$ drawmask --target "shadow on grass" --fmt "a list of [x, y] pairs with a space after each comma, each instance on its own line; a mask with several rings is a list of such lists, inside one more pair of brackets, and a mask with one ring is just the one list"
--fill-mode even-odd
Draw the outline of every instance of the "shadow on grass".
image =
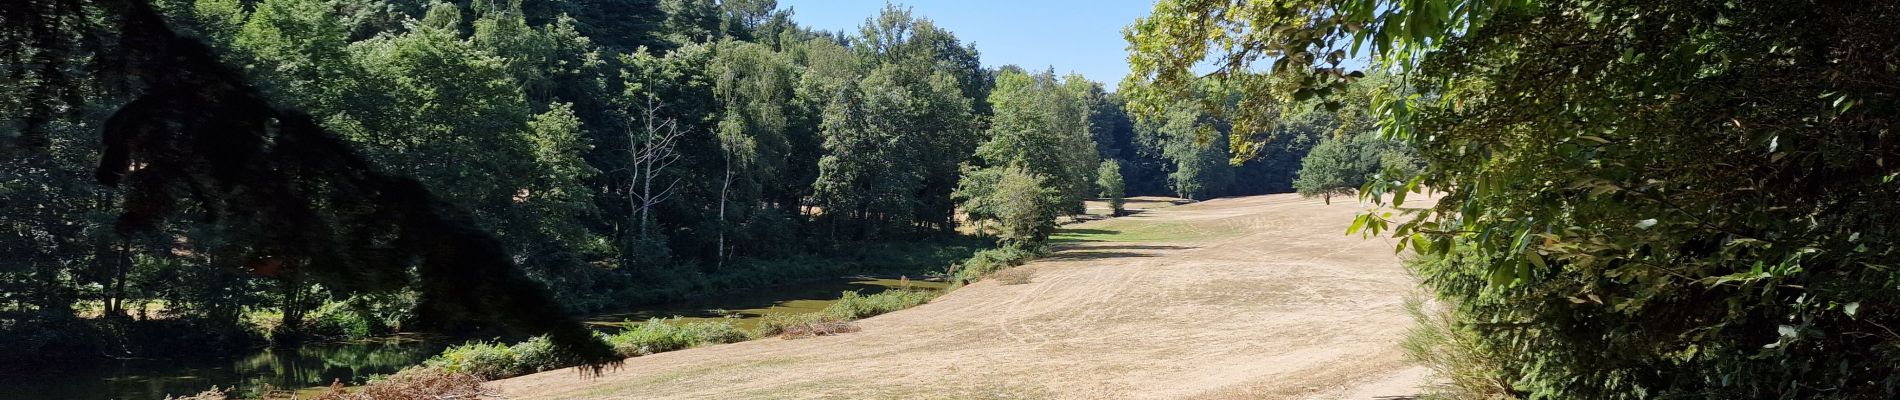
[[[827, 305], [841, 297], [843, 292], [854, 291], [868, 296], [890, 290], [900, 290], [888, 282], [903, 275], [856, 275], [851, 276], [811, 280], [731, 292], [684, 301], [643, 306], [617, 312], [595, 314], [584, 318], [591, 325], [597, 328], [618, 329], [624, 321], [641, 322], [651, 318], [757, 318], [772, 313], [789, 313], [794, 311], [776, 309], [794, 302], [823, 302]], [[943, 288], [944, 283], [924, 280], [920, 277], [912, 282], [918, 289], [937, 290]]]
[[1086, 222], [1104, 220], [1116, 218], [1132, 216], [1138, 214], [1148, 211], [1149, 210], [1124, 210], [1120, 215], [1114, 216], [1091, 214], [1086, 214], [1070, 216], [1067, 220], [1058, 219], [1058, 225], [1071, 225]]
[[1112, 237], [1121, 233], [1121, 231], [1102, 229], [1059, 229], [1048, 241], [1053, 244], [1099, 242], [1104, 242], [1110, 240], [1096, 239], [1090, 237]]
[[1166, 245], [1140, 245], [1130, 244], [1108, 245], [1095, 245], [1075, 244], [1077, 245], [1061, 246], [1055, 248], [1060, 252], [1077, 252], [1100, 251], [1125, 250], [1180, 250], [1191, 249], [1194, 247]]
[[1048, 260], [1095, 260], [1119, 258], [1144, 257], [1153, 257], [1157, 254], [1116, 251], [1085, 251], [1077, 250], [1075, 251], [1062, 251], [1043, 259]]

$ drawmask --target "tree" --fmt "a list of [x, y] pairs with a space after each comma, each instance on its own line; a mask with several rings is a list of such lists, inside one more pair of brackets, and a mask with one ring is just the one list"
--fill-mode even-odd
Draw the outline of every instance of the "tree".
[[1171, 108], [1164, 114], [1144, 118], [1137, 128], [1138, 136], [1148, 150], [1167, 164], [1166, 184], [1174, 196], [1191, 199], [1204, 199], [1225, 195], [1233, 184], [1233, 170], [1228, 161], [1232, 159], [1227, 146], [1227, 131], [1232, 125], [1186, 103], [1182, 103]]
[[1113, 159], [1104, 159], [1098, 168], [1096, 186], [1099, 190], [1098, 195], [1109, 202], [1111, 216], [1119, 216], [1123, 214], [1125, 201], [1125, 186], [1120, 171], [1121, 161]]
[[1242, 94], [1263, 105], [1301, 98], [1330, 98], [1362, 74], [1340, 67], [1349, 49], [1366, 49], [1381, 69], [1404, 73], [1409, 90], [1387, 90], [1369, 103], [1383, 135], [1413, 145], [1428, 163], [1421, 175], [1405, 182], [1371, 181], [1360, 196], [1376, 203], [1404, 204], [1405, 194], [1425, 188], [1446, 191], [1433, 208], [1391, 221], [1382, 214], [1364, 214], [1353, 224], [1372, 234], [1390, 234], [1440, 260], [1417, 268], [1426, 286], [1456, 307], [1457, 316], [1495, 355], [1517, 394], [1533, 398], [1891, 398], [1900, 358], [1899, 314], [1888, 312], [1900, 297], [1892, 264], [1896, 242], [1888, 226], [1900, 193], [1890, 182], [1900, 148], [1883, 138], [1900, 109], [1894, 30], [1900, 27], [1900, 4], [1704, 1], [1610, 2], [1370, 1], [1166, 2], [1129, 30], [1138, 98], [1171, 102], [1214, 48], [1224, 62], [1209, 78], [1233, 84], [1260, 59], [1296, 84], [1249, 88]]
[[875, 70], [858, 85], [845, 87], [826, 109], [824, 121], [825, 154], [819, 163], [819, 175], [813, 189], [827, 213], [844, 212], [843, 216], [858, 222], [857, 238], [869, 238], [883, 226], [907, 226], [914, 230], [927, 225], [941, 229], [950, 225], [949, 192], [955, 187], [955, 174], [943, 172], [967, 157], [972, 138], [968, 99], [962, 97], [953, 77], [939, 72], [926, 75], [889, 65]]
[[1360, 153], [1364, 150], [1350, 139], [1333, 138], [1321, 142], [1305, 157], [1294, 185], [1299, 194], [1305, 197], [1321, 196], [1328, 205], [1333, 195], [1351, 195], [1364, 183], [1371, 168], [1363, 162]]
[[680, 179], [664, 180], [668, 169], [682, 157], [676, 146], [685, 133], [674, 119], [663, 119], [659, 113], [660, 106], [651, 102], [641, 110], [641, 129], [628, 131], [626, 154], [627, 162], [631, 169], [626, 190], [629, 206], [637, 217], [638, 239], [649, 242], [655, 240], [653, 211], [655, 206], [675, 195]]
[[1045, 178], [1020, 167], [1007, 167], [967, 171], [965, 179], [955, 194], [972, 220], [995, 222], [998, 226], [998, 236], [1006, 247], [1039, 248], [1055, 230], [1055, 217], [1066, 208], [1063, 193]]
[[[375, 292], [410, 285], [423, 296], [417, 309], [432, 321], [490, 322], [525, 333], [548, 333], [560, 348], [584, 363], [602, 365], [613, 362], [610, 350], [583, 327], [563, 315], [546, 291], [522, 272], [498, 242], [414, 180], [391, 175], [375, 167], [335, 133], [295, 108], [281, 108], [203, 43], [180, 36], [148, 2], [134, 0], [100, 8], [88, 2], [33, 0], [1, 5], [0, 48], [8, 54], [55, 54], [36, 63], [42, 73], [67, 74], [71, 55], [100, 62], [97, 76], [126, 86], [81, 84], [41, 74], [28, 89], [28, 103], [47, 104], [60, 94], [93, 90], [130, 99], [99, 124], [103, 131], [95, 179], [103, 185], [123, 188], [115, 233], [126, 236], [151, 232], [187, 214], [212, 227], [242, 234], [229, 236], [230, 245], [208, 251], [233, 253], [240, 264], [265, 265], [289, 261], [297, 274], [348, 292]], [[47, 147], [44, 129], [55, 114], [29, 104], [22, 144], [29, 149]], [[113, 41], [63, 40], [43, 30], [50, 27], [92, 38], [110, 34]]]
[[1005, 71], [997, 76], [997, 84], [989, 99], [995, 113], [991, 122], [987, 141], [977, 148], [977, 157], [988, 166], [998, 168], [1017, 167], [1043, 177], [1064, 197], [1065, 212], [1077, 213], [1083, 200], [1090, 197], [1094, 173], [1100, 161], [1089, 131], [1089, 113], [1082, 90], [1093, 86], [1078, 76], [1071, 76], [1067, 82], [1057, 79], [1052, 70], [1033, 75], [1015, 71]]
[[[842, 48], [817, 40], [810, 42], [807, 59], [813, 66], [801, 86], [801, 97], [824, 96], [829, 100], [820, 115], [822, 148], [812, 192], [834, 232], [841, 221], [855, 224], [853, 238], [865, 239], [890, 228], [912, 231], [953, 229], [955, 207], [949, 196], [958, 185], [959, 164], [968, 159], [978, 140], [970, 83], [962, 61], [974, 61], [974, 53], [956, 45], [955, 37], [923, 20], [913, 20], [907, 10], [889, 7], [878, 18], [867, 20], [851, 43], [857, 59], [846, 58]], [[871, 67], [862, 77], [851, 75], [867, 64]]]
[[[723, 264], [728, 252], [726, 241], [727, 209], [735, 173], [743, 174], [749, 191], [755, 193], [779, 187], [775, 183], [788, 155], [790, 144], [786, 136], [788, 121], [788, 106], [793, 94], [793, 67], [778, 54], [763, 45], [729, 40], [720, 43], [713, 61], [714, 91], [724, 109], [717, 133], [725, 165], [718, 209], [719, 237], [716, 246], [719, 261]], [[745, 210], [751, 210], [761, 195], [745, 196]]]

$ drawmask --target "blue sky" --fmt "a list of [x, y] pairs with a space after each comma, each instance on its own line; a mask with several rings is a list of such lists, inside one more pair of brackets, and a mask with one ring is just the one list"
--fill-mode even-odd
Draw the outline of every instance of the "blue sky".
[[[1105, 0], [1093, 1], [1071, 0], [908, 0], [897, 4], [912, 7], [913, 15], [930, 19], [937, 25], [953, 32], [963, 41], [975, 43], [985, 66], [1015, 64], [1033, 70], [1053, 67], [1058, 74], [1076, 72], [1113, 88], [1127, 74], [1126, 45], [1120, 29], [1152, 11], [1153, 0]], [[779, 7], [795, 10], [794, 21], [811, 28], [854, 33], [866, 18], [876, 15], [886, 5], [884, 0], [778, 0]]]

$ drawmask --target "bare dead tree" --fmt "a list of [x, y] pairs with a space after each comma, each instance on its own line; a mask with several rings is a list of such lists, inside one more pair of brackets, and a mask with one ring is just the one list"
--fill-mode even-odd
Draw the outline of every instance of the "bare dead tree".
[[652, 230], [651, 208], [673, 196], [682, 178], [675, 178], [665, 183], [656, 191], [655, 184], [663, 172], [682, 157], [675, 146], [686, 132], [681, 130], [676, 120], [671, 118], [661, 118], [658, 111], [662, 108], [650, 95], [646, 104], [640, 111], [642, 119], [639, 130], [629, 129], [627, 147], [632, 173], [628, 182], [629, 206], [637, 212], [641, 240], [651, 239]]

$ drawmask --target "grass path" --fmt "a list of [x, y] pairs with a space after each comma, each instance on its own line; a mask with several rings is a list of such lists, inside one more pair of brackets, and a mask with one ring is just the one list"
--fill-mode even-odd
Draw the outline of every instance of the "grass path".
[[1387, 241], [1342, 235], [1353, 214], [1364, 207], [1344, 201], [1329, 205], [1285, 194], [1209, 201], [1153, 210], [1128, 217], [1068, 225], [1060, 252], [1024, 267], [1035, 271], [1031, 283], [1013, 286], [981, 281], [921, 306], [860, 321], [861, 333], [795, 340], [769, 339], [671, 352], [631, 359], [620, 369], [593, 379], [565, 369], [495, 382], [509, 399], [580, 399], [1029, 398], [1117, 399], [1124, 398], [1292, 399], [1385, 398], [1408, 395], [1426, 378], [1423, 369], [1403, 365], [1398, 340], [1410, 323], [1401, 306], [1414, 285]]

